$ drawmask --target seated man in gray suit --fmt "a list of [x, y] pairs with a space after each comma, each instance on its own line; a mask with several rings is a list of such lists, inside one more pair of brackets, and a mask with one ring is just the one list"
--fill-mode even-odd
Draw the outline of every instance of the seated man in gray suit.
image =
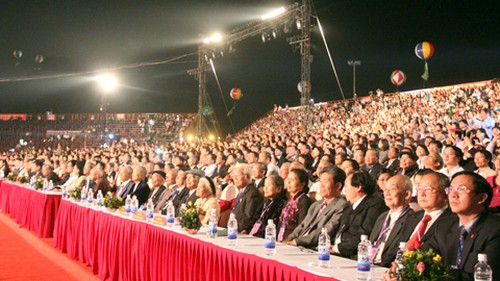
[[302, 222], [286, 239], [284, 244], [301, 246], [309, 248], [315, 248], [318, 244], [318, 239], [321, 232], [322, 228], [326, 228], [330, 237], [335, 237], [340, 225], [340, 221], [343, 211], [349, 204], [341, 195], [341, 191], [343, 187], [346, 176], [344, 171], [336, 167], [324, 168], [320, 175], [320, 187], [319, 192], [323, 199], [316, 202], [311, 205], [306, 216]]
[[373, 244], [375, 255], [373, 259], [374, 264], [385, 266], [390, 266], [392, 261], [394, 260], [399, 249], [399, 244], [401, 240], [401, 234], [403, 231], [403, 225], [407, 218], [415, 212], [409, 206], [412, 190], [412, 182], [407, 176], [401, 175], [397, 175], [389, 178], [383, 190], [385, 203], [389, 210], [381, 214], [378, 218], [371, 233], [370, 238]]

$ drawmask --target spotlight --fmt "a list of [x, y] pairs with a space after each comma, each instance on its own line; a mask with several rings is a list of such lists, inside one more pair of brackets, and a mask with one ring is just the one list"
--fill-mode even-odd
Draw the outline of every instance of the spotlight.
[[263, 33], [261, 36], [262, 41], [264, 44], [267, 40], [267, 33]]
[[283, 32], [286, 34], [290, 33], [291, 31], [290, 23], [286, 22], [288, 23], [285, 23], [283, 28]]
[[272, 33], [273, 38], [276, 39], [278, 36], [279, 35], [277, 30], [273, 30]]
[[298, 20], [297, 18], [296, 23], [297, 30], [301, 30], [302, 28], [302, 24], [299, 18]]

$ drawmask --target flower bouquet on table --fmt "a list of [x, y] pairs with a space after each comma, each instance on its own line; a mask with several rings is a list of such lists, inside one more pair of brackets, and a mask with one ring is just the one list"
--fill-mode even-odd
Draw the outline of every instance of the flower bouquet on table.
[[80, 200], [82, 191], [82, 187], [78, 186], [72, 186], [68, 188], [68, 193], [71, 199], [76, 200]]
[[417, 249], [418, 250], [404, 252], [403, 257], [403, 268], [400, 269], [399, 274], [399, 280], [408, 281], [420, 280], [431, 281], [436, 280], [442, 281], [453, 280], [453, 278], [448, 267], [442, 263], [442, 257], [431, 249], [424, 251]]
[[17, 179], [17, 181], [23, 184], [28, 182], [28, 178], [25, 176], [19, 176]]
[[108, 192], [103, 199], [103, 203], [105, 207], [111, 210], [116, 210], [120, 208], [120, 207], [124, 205], [124, 201], [122, 198], [111, 192]]
[[37, 178], [34, 182], [34, 189], [38, 190], [42, 190], [43, 188], [43, 181], [45, 181], [41, 178]]
[[200, 216], [204, 216], [206, 214], [205, 213], [202, 209], [198, 209], [191, 201], [187, 203], [186, 210], [181, 210], [180, 214], [180, 218], [181, 226], [190, 234], [195, 234], [198, 232], [202, 225], [200, 218]]
[[13, 173], [9, 173], [7, 176], [7, 179], [10, 181], [15, 182], [17, 178], [16, 177]]

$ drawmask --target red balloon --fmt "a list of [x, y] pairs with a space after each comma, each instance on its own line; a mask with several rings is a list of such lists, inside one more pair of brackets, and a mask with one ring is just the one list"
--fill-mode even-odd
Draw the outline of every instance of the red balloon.
[[391, 80], [392, 84], [397, 85], [395, 86], [400, 86], [405, 83], [406, 79], [406, 75], [402, 71], [398, 70], [394, 70], [391, 75]]
[[232, 89], [231, 89], [230, 93], [230, 97], [234, 100], [239, 100], [243, 96], [241, 90], [238, 88], [234, 88]]

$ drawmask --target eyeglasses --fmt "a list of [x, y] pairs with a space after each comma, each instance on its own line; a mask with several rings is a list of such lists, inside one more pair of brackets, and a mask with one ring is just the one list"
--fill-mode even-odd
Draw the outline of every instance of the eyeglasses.
[[427, 186], [421, 185], [416, 185], [415, 187], [417, 191], [425, 192], [427, 193], [431, 192], [433, 193], [437, 192], [437, 189], [435, 189], [430, 186], [426, 185]]
[[456, 186], [450, 186], [446, 188], [445, 189], [446, 194], [448, 194], [452, 192], [453, 191], [458, 192], [456, 193], [462, 194], [466, 192], [468, 190], [473, 190], [464, 185], [458, 185]]

